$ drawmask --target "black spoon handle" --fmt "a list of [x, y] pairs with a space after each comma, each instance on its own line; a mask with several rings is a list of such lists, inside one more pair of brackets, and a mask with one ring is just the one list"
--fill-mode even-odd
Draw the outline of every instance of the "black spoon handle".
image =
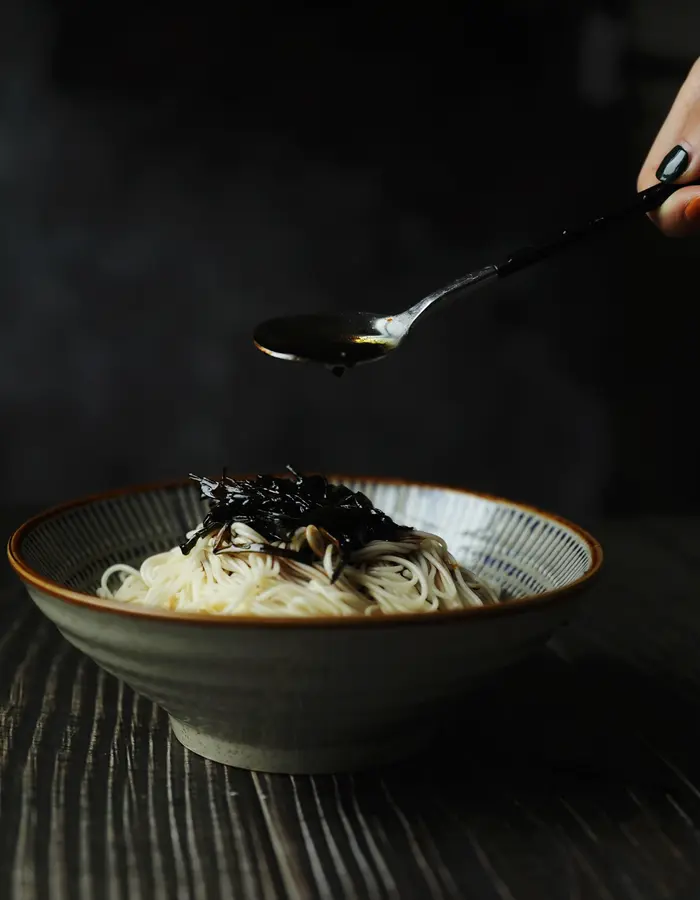
[[[499, 276], [504, 277], [520, 270], [553, 254], [572, 243], [608, 226], [629, 217], [656, 209], [672, 194], [689, 184], [677, 184], [659, 183], [637, 194], [633, 202], [618, 211], [592, 219], [577, 227], [563, 230], [553, 239], [538, 246], [527, 246], [517, 251], [502, 263], [495, 267]], [[689, 185], [699, 185], [700, 181], [693, 181]]]

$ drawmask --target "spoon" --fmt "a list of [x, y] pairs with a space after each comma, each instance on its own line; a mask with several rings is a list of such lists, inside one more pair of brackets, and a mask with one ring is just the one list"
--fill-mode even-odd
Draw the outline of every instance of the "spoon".
[[275, 358], [291, 361], [321, 363], [340, 376], [347, 368], [381, 359], [400, 346], [418, 320], [428, 312], [443, 306], [458, 295], [472, 290], [479, 285], [508, 276], [552, 255], [567, 246], [613, 223], [657, 208], [675, 191], [688, 185], [660, 183], [637, 194], [632, 203], [619, 211], [592, 219], [577, 228], [563, 230], [551, 240], [538, 246], [528, 246], [517, 251], [500, 264], [493, 264], [474, 271], [433, 292], [405, 311], [389, 315], [369, 312], [327, 313], [297, 315], [272, 319], [262, 323], [255, 330], [254, 341], [257, 348]]

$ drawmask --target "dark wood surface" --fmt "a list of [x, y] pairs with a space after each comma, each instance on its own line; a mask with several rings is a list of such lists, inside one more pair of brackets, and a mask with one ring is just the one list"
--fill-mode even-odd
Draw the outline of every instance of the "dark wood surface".
[[212, 764], [188, 753], [171, 737], [164, 714], [76, 653], [37, 612], [5, 566], [0, 587], [0, 899], [94, 900], [337, 898], [344, 900], [484, 898], [488, 900], [698, 900], [700, 888], [700, 520], [647, 520], [614, 523], [600, 530], [607, 554], [605, 574], [574, 622], [549, 651], [495, 679], [455, 712], [453, 724], [429, 754], [399, 766], [360, 775], [310, 778], [257, 775]]

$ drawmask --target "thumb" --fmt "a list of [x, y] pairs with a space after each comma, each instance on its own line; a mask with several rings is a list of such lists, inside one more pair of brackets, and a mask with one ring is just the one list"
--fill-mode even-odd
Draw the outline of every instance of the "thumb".
[[[700, 59], [693, 66], [652, 146], [638, 177], [638, 190], [644, 190], [658, 181], [684, 183], [700, 179]], [[677, 191], [657, 210], [649, 215], [664, 234], [673, 237], [682, 237], [694, 234], [700, 235], [700, 186], [690, 186]]]

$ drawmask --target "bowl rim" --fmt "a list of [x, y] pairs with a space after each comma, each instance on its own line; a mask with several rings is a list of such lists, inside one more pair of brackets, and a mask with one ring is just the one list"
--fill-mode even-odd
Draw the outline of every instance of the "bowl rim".
[[525, 613], [531, 609], [549, 606], [568, 599], [593, 580], [600, 571], [604, 556], [601, 544], [585, 529], [565, 518], [534, 506], [487, 493], [452, 485], [379, 476], [343, 475], [328, 475], [329, 481], [363, 481], [370, 484], [402, 486], [454, 492], [517, 508], [564, 526], [581, 538], [591, 553], [591, 565], [583, 575], [565, 586], [491, 606], [417, 613], [393, 613], [380, 616], [324, 616], [302, 617], [268, 616], [227, 616], [208, 613], [179, 612], [100, 598], [95, 595], [67, 588], [35, 571], [25, 560], [21, 551], [22, 542], [32, 530], [45, 521], [79, 507], [129, 494], [138, 494], [178, 488], [191, 483], [187, 478], [140, 484], [90, 494], [52, 506], [29, 518], [14, 531], [7, 544], [7, 553], [11, 567], [24, 583], [60, 600], [91, 610], [171, 623], [206, 625], [222, 628], [257, 627], [291, 628], [348, 627], [368, 627], [373, 628], [429, 624], [438, 625], [467, 619], [476, 621]]

